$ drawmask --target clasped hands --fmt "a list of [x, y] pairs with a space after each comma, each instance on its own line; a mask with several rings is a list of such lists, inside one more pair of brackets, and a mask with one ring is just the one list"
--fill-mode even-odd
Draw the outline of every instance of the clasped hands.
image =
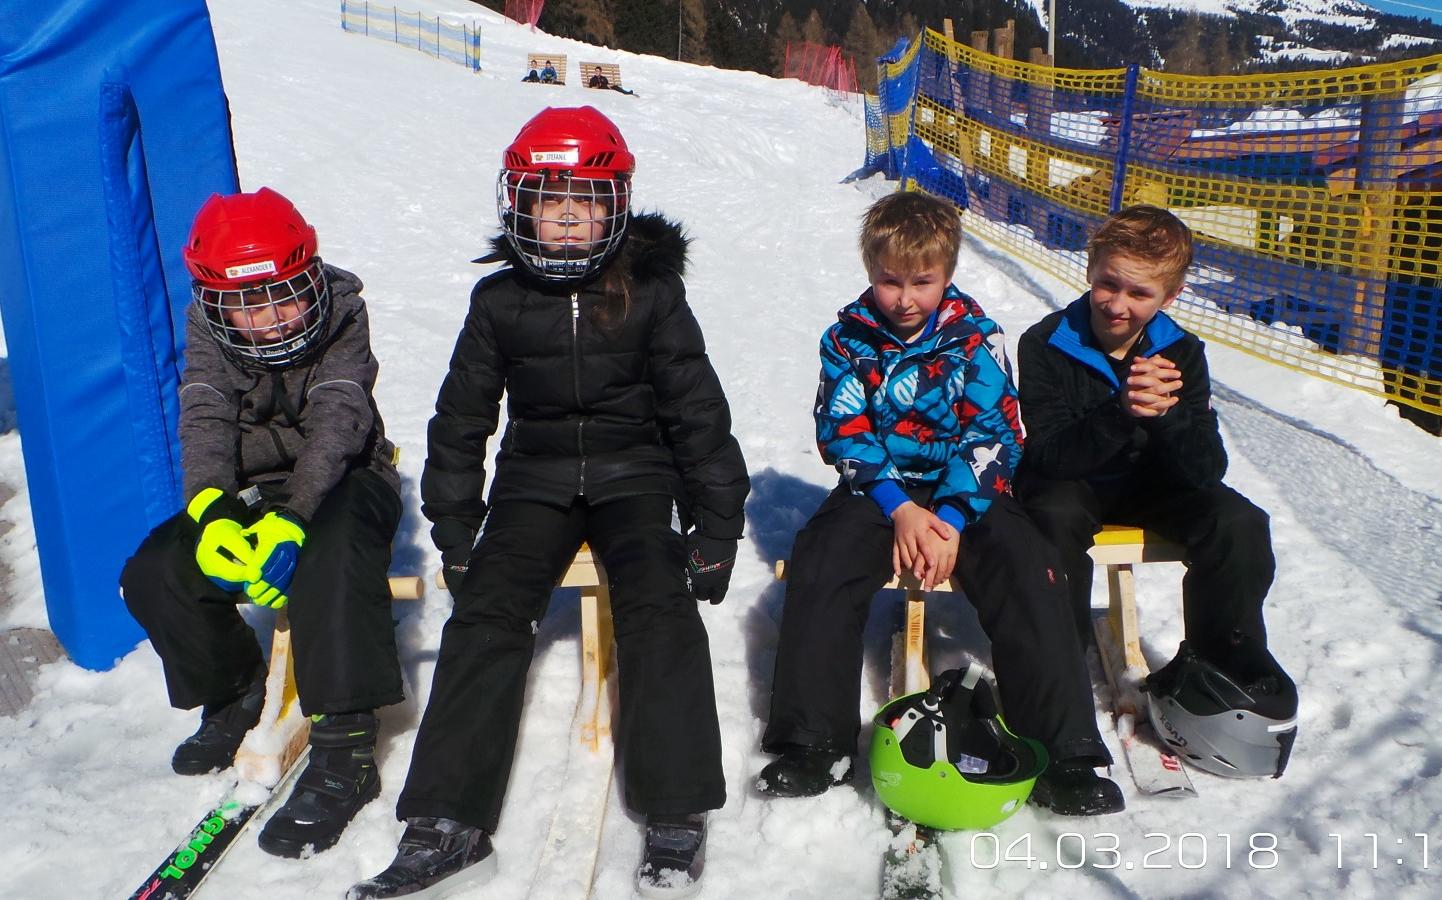
[[956, 562], [959, 549], [959, 531], [932, 512], [910, 500], [895, 509], [891, 516], [894, 530], [893, 551], [893, 570], [897, 575], [909, 570], [921, 582], [923, 589], [930, 590], [950, 579]]
[[1142, 419], [1163, 417], [1178, 403], [1183, 385], [1180, 371], [1174, 363], [1161, 356], [1143, 357], [1134, 357], [1119, 400], [1123, 410], [1130, 417]]
[[202, 573], [223, 590], [230, 592], [242, 592], [256, 604], [277, 609], [283, 608], [289, 600], [287, 594], [306, 535], [302, 521], [293, 513], [283, 508], [269, 511], [250, 527], [241, 526], [240, 519], [245, 515], [245, 505], [217, 488], [207, 488], [196, 495], [186, 510], [202, 529], [195, 550], [195, 559]]

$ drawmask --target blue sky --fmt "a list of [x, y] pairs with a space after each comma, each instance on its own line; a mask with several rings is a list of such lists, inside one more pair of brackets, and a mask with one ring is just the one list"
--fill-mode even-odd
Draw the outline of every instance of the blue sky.
[[1420, 18], [1426, 18], [1442, 24], [1442, 0], [1363, 0], [1367, 5], [1385, 12]]

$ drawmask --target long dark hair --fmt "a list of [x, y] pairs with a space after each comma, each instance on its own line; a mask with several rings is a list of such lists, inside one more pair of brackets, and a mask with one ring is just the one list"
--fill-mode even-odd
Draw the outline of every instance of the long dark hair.
[[630, 313], [632, 291], [634, 284], [627, 245], [623, 238], [621, 250], [604, 264], [600, 275], [594, 283], [603, 296], [601, 302], [593, 308], [592, 319], [602, 329], [619, 329]]

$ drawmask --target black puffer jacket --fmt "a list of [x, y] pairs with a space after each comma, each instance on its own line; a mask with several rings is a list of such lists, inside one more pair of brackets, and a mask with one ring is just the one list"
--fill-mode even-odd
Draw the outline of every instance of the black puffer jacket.
[[509, 422], [500, 446], [490, 501], [521, 499], [566, 506], [579, 494], [595, 504], [630, 495], [665, 493], [683, 502], [690, 519], [703, 533], [716, 538], [740, 537], [749, 482], [724, 393], [707, 356], [701, 331], [687, 304], [682, 279], [688, 241], [677, 225], [656, 214], [632, 218], [622, 251], [609, 265], [628, 266], [634, 283], [625, 320], [603, 326], [597, 319], [603, 296], [594, 280], [571, 291], [529, 276], [503, 238], [496, 239], [487, 261], [506, 260], [512, 265], [478, 282], [428, 429], [428, 453], [421, 484], [424, 515], [434, 523], [432, 538], [443, 552], [473, 541], [484, 517], [485, 446], [498, 424], [500, 398], [505, 390]]

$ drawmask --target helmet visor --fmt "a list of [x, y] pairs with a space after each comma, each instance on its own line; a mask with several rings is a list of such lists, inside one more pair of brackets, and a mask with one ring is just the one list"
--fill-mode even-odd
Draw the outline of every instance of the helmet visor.
[[542, 277], [562, 279], [582, 278], [592, 272], [617, 249], [624, 234], [630, 195], [629, 181], [621, 178], [574, 178], [547, 172], [522, 172], [503, 169], [498, 184], [498, 206], [504, 230], [527, 266]]
[[232, 289], [220, 289], [194, 284], [194, 297], [202, 306], [205, 320], [213, 336], [227, 354], [242, 364], [267, 368], [284, 368], [300, 361], [317, 345], [327, 323], [329, 310], [329, 290], [323, 267], [318, 258], [292, 278], [240, 285]]

